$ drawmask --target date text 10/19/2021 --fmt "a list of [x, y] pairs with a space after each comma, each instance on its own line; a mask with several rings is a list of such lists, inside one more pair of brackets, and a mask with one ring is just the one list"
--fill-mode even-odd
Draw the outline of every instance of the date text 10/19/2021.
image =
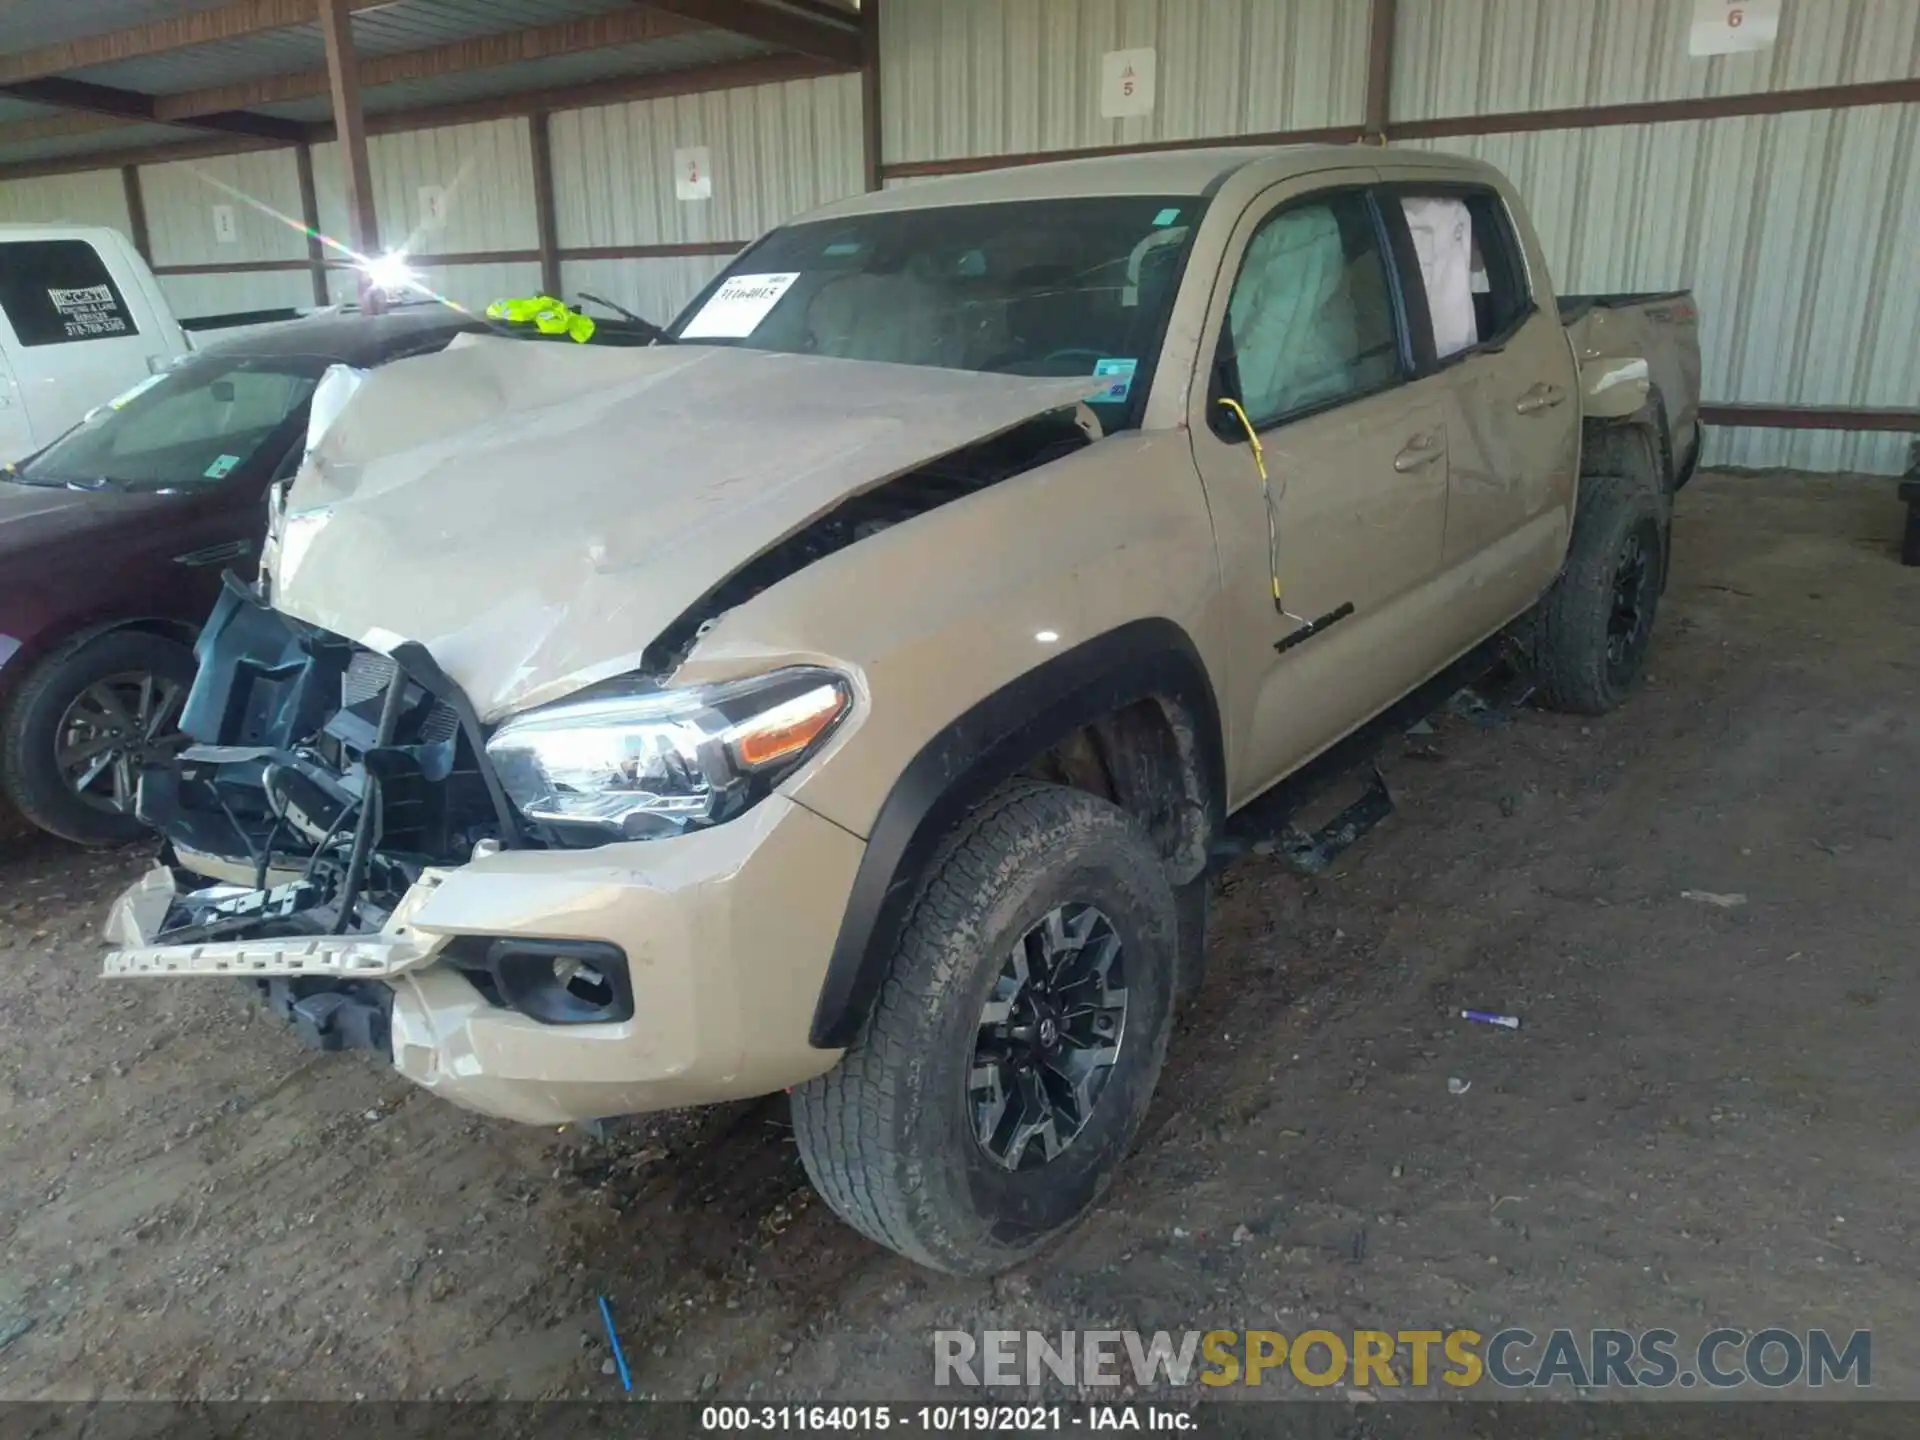
[[1101, 1431], [1191, 1432], [1199, 1426], [1192, 1410], [1148, 1404], [1084, 1405], [1003, 1405], [981, 1404], [923, 1405], [877, 1403], [850, 1405], [787, 1404], [756, 1406], [714, 1405], [701, 1408], [700, 1427], [703, 1432], [847, 1432], [862, 1434], [896, 1430], [936, 1433], [979, 1433]]

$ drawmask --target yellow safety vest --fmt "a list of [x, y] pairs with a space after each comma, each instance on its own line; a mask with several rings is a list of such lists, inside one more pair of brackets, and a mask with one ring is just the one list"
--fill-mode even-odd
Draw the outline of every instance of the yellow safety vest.
[[532, 297], [503, 299], [490, 304], [485, 312], [488, 318], [519, 324], [532, 323], [541, 334], [568, 336], [578, 343], [586, 343], [598, 328], [592, 318], [572, 310], [560, 300], [547, 296]]

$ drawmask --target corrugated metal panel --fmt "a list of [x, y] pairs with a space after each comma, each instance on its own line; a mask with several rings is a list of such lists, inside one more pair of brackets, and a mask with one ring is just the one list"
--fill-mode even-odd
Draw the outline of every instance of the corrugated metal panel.
[[1687, 53], [1693, 0], [1399, 0], [1392, 95], [1392, 117], [1399, 120], [1713, 96], [1893, 79], [1920, 74], [1920, 5], [1911, 0], [1790, 0], [1783, 6], [1779, 38], [1772, 48], [1750, 53], [1694, 58]]
[[[419, 278], [430, 290], [459, 307], [478, 313], [495, 300], [505, 297], [539, 294], [541, 278], [538, 264], [509, 263], [450, 266], [421, 271]], [[350, 302], [357, 298], [357, 279], [350, 271], [329, 271], [329, 294], [335, 303]]]
[[[418, 254], [533, 249], [539, 245], [532, 198], [532, 173], [527, 121], [506, 120], [373, 137], [368, 148], [381, 241], [386, 248], [405, 248]], [[313, 148], [321, 231], [336, 238], [348, 234], [337, 143], [329, 143]], [[422, 226], [420, 189], [428, 185], [444, 188], [448, 214], [442, 229], [429, 231]]]
[[[618, 46], [521, 62], [510, 67], [468, 71], [365, 89], [362, 104], [371, 115], [533, 90], [562, 89], [571, 85], [622, 76], [676, 71], [773, 53], [769, 48], [715, 29], [641, 44]], [[331, 117], [330, 101], [323, 96], [255, 107], [261, 113], [305, 121], [324, 121]]]
[[[308, 250], [300, 223], [301, 212], [296, 163], [292, 150], [275, 150], [142, 167], [141, 180], [154, 261], [158, 265], [216, 264], [277, 259], [305, 259]], [[236, 241], [221, 244], [214, 229], [213, 206], [228, 205], [234, 210]], [[261, 307], [236, 304], [223, 307], [232, 310]]]
[[85, 155], [103, 151], [178, 142], [192, 133], [162, 125], [141, 124], [106, 128], [85, 133], [0, 145], [0, 163], [27, 162]]
[[[1363, 115], [1369, 8], [1358, 0], [985, 0], [885, 0], [881, 14], [885, 156], [890, 161], [927, 160], [1358, 124]], [[1103, 120], [1098, 95], [1101, 56], [1108, 50], [1155, 46], [1157, 105], [1152, 116]]]
[[0, 95], [0, 123], [45, 119], [64, 113], [57, 109]]
[[[1920, 105], [1445, 140], [1428, 146], [1487, 159], [1515, 179], [1541, 236], [1557, 288], [1570, 293], [1691, 287], [1701, 303], [1704, 394], [1715, 401], [1821, 405], [1911, 406], [1920, 392], [1920, 275], [1914, 236], [1920, 233]], [[1744, 430], [1713, 433], [1709, 462], [1889, 473], [1903, 469], [1908, 441], [1899, 435]]]
[[[723, 256], [613, 261], [573, 261], [562, 264], [563, 288], [570, 297], [589, 291], [614, 302], [657, 324], [667, 324], [731, 259]], [[588, 307], [589, 313], [599, 314], [593, 306]]]
[[[860, 77], [849, 75], [693, 95], [555, 114], [551, 125], [558, 235], [562, 247], [752, 239], [798, 213], [863, 189]], [[674, 149], [704, 145], [711, 151], [713, 194], [707, 201], [681, 201], [675, 198], [672, 168]]]
[[[314, 303], [311, 281], [305, 272], [267, 272], [257, 273], [158, 277], [161, 288], [175, 314], [183, 318], [289, 308], [310, 308]], [[201, 343], [214, 344], [220, 337], [220, 332], [204, 332]]]
[[[169, 94], [260, 77], [325, 69], [324, 41], [317, 24], [256, 33], [250, 36], [108, 63], [72, 72], [74, 78], [151, 93]], [[362, 58], [440, 46], [471, 37], [506, 32], [621, 8], [630, 0], [408, 0], [390, 7], [358, 13], [352, 18], [356, 47]]]
[[0, 5], [0, 52], [13, 53], [167, 18], [218, 4], [221, 0], [96, 0], [63, 0], [58, 4], [20, 4]]
[[109, 226], [126, 233], [130, 228], [122, 180], [118, 171], [96, 171], [74, 174], [0, 182], [0, 223], [61, 223]]

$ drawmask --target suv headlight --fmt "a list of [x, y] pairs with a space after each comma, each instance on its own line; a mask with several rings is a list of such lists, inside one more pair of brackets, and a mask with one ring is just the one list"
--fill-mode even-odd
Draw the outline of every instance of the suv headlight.
[[675, 835], [728, 820], [753, 804], [819, 748], [851, 706], [851, 689], [845, 677], [824, 669], [794, 668], [738, 682], [668, 691], [629, 680], [526, 713], [503, 724], [487, 742], [488, 753], [509, 796], [528, 820], [586, 840], [645, 839]]

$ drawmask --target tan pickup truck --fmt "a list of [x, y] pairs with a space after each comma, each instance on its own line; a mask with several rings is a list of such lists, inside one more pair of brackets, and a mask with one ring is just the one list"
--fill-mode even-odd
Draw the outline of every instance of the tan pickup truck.
[[408, 1078], [464, 1107], [551, 1124], [790, 1090], [799, 1149], [823, 1197], [865, 1234], [929, 1266], [977, 1274], [1015, 1263], [1086, 1212], [1106, 1186], [1150, 1102], [1179, 998], [1200, 976], [1208, 873], [1237, 814], [1492, 641], [1523, 661], [1547, 704], [1594, 713], [1621, 702], [1642, 664], [1667, 568], [1670, 495], [1697, 455], [1695, 313], [1686, 295], [1581, 302], [1571, 340], [1519, 198], [1496, 171], [1452, 156], [1335, 148], [1205, 150], [1030, 167], [851, 198], [766, 235], [646, 350], [533, 347], [485, 337], [322, 387], [305, 464], [277, 509], [257, 590], [232, 583], [204, 632], [179, 761], [143, 773], [139, 812], [165, 836], [158, 867], [114, 906], [109, 976], [251, 978], [312, 1044], [375, 1049]]

